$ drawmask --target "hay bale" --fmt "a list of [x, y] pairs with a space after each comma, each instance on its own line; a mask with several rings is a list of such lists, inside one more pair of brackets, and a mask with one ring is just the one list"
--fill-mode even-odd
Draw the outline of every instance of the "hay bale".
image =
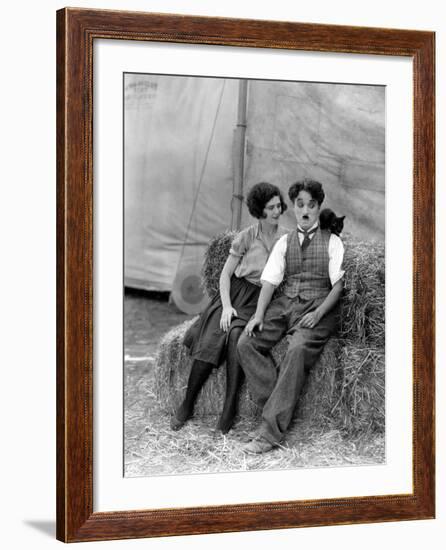
[[[176, 409], [184, 397], [192, 361], [183, 342], [185, 332], [195, 319], [182, 324], [168, 332], [161, 340], [155, 362], [155, 394], [161, 408], [170, 413]], [[319, 412], [323, 408], [324, 398], [329, 392], [323, 389], [325, 383], [331, 378], [336, 362], [335, 354], [339, 348], [338, 339], [331, 339], [324, 348], [320, 359], [309, 375], [307, 386], [312, 389], [308, 401], [313, 403], [312, 408], [308, 407], [309, 415]], [[202, 416], [220, 413], [223, 406], [226, 384], [225, 365], [214, 370], [198, 396], [195, 406], [195, 415]], [[239, 414], [244, 417], [255, 417], [259, 412], [258, 408], [249, 393], [245, 383], [240, 391]], [[272, 349], [272, 354], [275, 364], [279, 365], [286, 353], [287, 347], [287, 339], [285, 338]]]
[[201, 273], [202, 277], [202, 284], [207, 294], [211, 299], [219, 290], [219, 281], [221, 272], [228, 256], [231, 245], [234, 238], [237, 233], [236, 231], [227, 231], [222, 233], [221, 233], [212, 238], [205, 253], [204, 258], [203, 265]]
[[[383, 433], [385, 420], [384, 401], [385, 289], [384, 244], [372, 242], [367, 243], [356, 240], [350, 235], [344, 235], [345, 251], [344, 267], [345, 271], [344, 293], [341, 303], [341, 323], [339, 337], [330, 339], [323, 351], [320, 359], [308, 375], [297, 410], [297, 416], [306, 425], [341, 430], [347, 436], [359, 436], [370, 432]], [[187, 350], [182, 343], [184, 335], [193, 320], [182, 324], [168, 332], [161, 341], [155, 364], [155, 391], [160, 407], [172, 413], [183, 399], [191, 365]], [[218, 291], [220, 274], [236, 232], [227, 232], [216, 236], [211, 242], [206, 253], [202, 272], [203, 284], [210, 297]], [[225, 369], [223, 365], [214, 371], [200, 393], [195, 406], [195, 414], [201, 416], [221, 413], [225, 392]], [[246, 383], [240, 393], [239, 413], [244, 417], [255, 417], [259, 411], [248, 393]], [[271, 351], [277, 366], [287, 351], [286, 337]]]
[[[154, 366], [155, 388], [155, 394], [161, 408], [172, 414], [184, 398], [192, 362], [187, 349], [183, 344], [184, 335], [195, 319], [191, 319], [169, 331], [160, 342]], [[197, 416], [215, 415], [221, 412], [224, 400], [226, 384], [226, 368], [222, 364], [219, 369], [214, 369], [197, 398], [194, 410]], [[239, 412], [241, 416], [251, 417], [256, 415], [258, 409], [248, 393], [246, 383], [240, 390]]]
[[[377, 349], [371, 349], [337, 338], [331, 338], [325, 347], [319, 360], [309, 373], [296, 412], [297, 416], [307, 426], [313, 426], [319, 429], [339, 429], [347, 436], [360, 436], [370, 432], [383, 434], [385, 421], [384, 398], [385, 377], [384, 366], [384, 351]], [[155, 394], [161, 409], [173, 413], [184, 397], [191, 366], [191, 360], [183, 343], [184, 334], [193, 320], [184, 323], [168, 332], [161, 341], [155, 363]], [[195, 407], [195, 416], [217, 415], [222, 411], [226, 380], [224, 364], [219, 369], [215, 369], [199, 394]], [[259, 411], [244, 384], [240, 392], [239, 411], [240, 416], [247, 418], [257, 417]], [[287, 350], [287, 341], [285, 337], [272, 351], [274, 362], [279, 365]]]
[[318, 363], [308, 377], [298, 408], [298, 417], [310, 426], [327, 429], [338, 429], [347, 437], [359, 437], [369, 433], [384, 433], [385, 423], [385, 374], [384, 353], [381, 349], [367, 348], [354, 342], [332, 338], [325, 348], [326, 360]]
[[370, 348], [359, 345], [353, 342], [347, 342], [341, 348], [338, 367], [339, 379], [337, 393], [339, 397], [333, 407], [332, 413], [340, 428], [350, 435], [356, 436], [371, 432], [378, 433], [384, 433], [385, 427], [385, 355], [384, 350], [377, 348]]
[[345, 271], [344, 288], [344, 293], [341, 303], [341, 320], [340, 333], [342, 337], [362, 344], [383, 349], [385, 344], [385, 250], [384, 243], [374, 242], [362, 242], [354, 239], [350, 234], [344, 237], [345, 254], [343, 267]]

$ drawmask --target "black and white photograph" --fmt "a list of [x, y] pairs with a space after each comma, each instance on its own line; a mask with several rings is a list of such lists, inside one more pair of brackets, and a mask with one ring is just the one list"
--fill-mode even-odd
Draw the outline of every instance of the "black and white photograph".
[[3, 377], [2, 548], [47, 550], [82, 541], [82, 548], [173, 550], [273, 549], [354, 550], [442, 548], [446, 527], [446, 437], [446, 339], [441, 336], [446, 320], [446, 188], [440, 176], [446, 174], [444, 104], [435, 97], [446, 97], [446, 22], [439, 2], [338, 1], [212, 2], [201, 0], [79, 0], [72, 7], [58, 0], [48, 3], [4, 4], [2, 37], [5, 83], [2, 89], [4, 147], [2, 198]]
[[124, 476], [133, 477], [375, 465], [386, 463], [385, 424], [385, 86], [347, 83], [263, 80], [137, 73], [123, 73], [124, 152], [124, 328]]

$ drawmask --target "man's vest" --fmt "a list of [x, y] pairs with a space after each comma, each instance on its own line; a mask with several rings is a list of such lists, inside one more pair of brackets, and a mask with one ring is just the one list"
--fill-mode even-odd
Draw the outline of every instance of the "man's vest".
[[325, 298], [329, 293], [331, 289], [331, 282], [329, 276], [329, 256], [328, 251], [329, 241], [331, 234], [329, 231], [318, 228], [305, 251], [302, 252], [297, 230], [292, 231], [287, 235], [286, 266], [285, 273], [284, 294], [290, 298], [295, 298], [298, 296], [305, 300], [317, 298]]

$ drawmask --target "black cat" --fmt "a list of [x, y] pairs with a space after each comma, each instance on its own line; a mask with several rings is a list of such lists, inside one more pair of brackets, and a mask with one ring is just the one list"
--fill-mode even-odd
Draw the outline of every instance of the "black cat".
[[326, 208], [321, 211], [319, 216], [320, 224], [321, 229], [327, 229], [331, 232], [339, 236], [343, 229], [345, 216], [338, 217], [330, 208]]

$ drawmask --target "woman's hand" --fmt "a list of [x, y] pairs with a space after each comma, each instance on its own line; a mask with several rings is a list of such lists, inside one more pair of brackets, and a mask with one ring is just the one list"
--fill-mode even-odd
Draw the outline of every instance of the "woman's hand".
[[220, 328], [225, 332], [227, 332], [231, 323], [232, 317], [236, 317], [237, 316], [237, 312], [234, 308], [230, 307], [224, 307], [221, 315], [220, 324]]
[[263, 329], [263, 319], [262, 319], [254, 317], [250, 319], [245, 328], [245, 332], [248, 336], [253, 337], [255, 337], [255, 332], [257, 331], [261, 332]]
[[319, 313], [317, 309], [304, 315], [298, 324], [298, 327], [309, 328], [314, 328], [319, 322], [321, 318], [321, 314]]

